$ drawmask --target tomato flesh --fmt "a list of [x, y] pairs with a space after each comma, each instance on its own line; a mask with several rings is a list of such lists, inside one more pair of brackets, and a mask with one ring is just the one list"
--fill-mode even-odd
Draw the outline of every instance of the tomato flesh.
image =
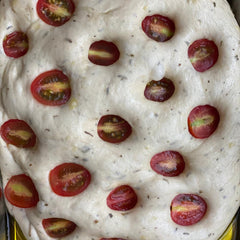
[[177, 176], [182, 173], [185, 167], [185, 163], [183, 158], [181, 154], [179, 152], [173, 151], [164, 151], [153, 156], [150, 163], [152, 169], [159, 174], [164, 175], [162, 176], [172, 177]]
[[18, 58], [24, 56], [28, 51], [29, 47], [29, 43], [28, 36], [24, 33], [19, 31], [15, 31], [5, 37], [3, 41], [3, 47], [5, 54], [9, 57]]
[[202, 139], [207, 138], [214, 133], [217, 128], [220, 121], [220, 116], [218, 111], [215, 107], [208, 105], [202, 105], [195, 107], [190, 113], [188, 117], [188, 128], [191, 135], [196, 138]]
[[50, 185], [52, 189], [57, 195], [64, 196], [68, 197], [77, 195], [84, 191], [88, 186], [89, 185], [91, 180], [91, 176], [88, 170], [82, 166], [78, 164], [74, 163], [63, 163], [52, 170], [50, 171], [49, 178]]
[[170, 79], [164, 78], [162, 80], [156, 81], [153, 80], [148, 83], [145, 89], [144, 94], [147, 99], [153, 101], [159, 102], [163, 102], [169, 99], [173, 94], [175, 90], [175, 87], [173, 83]]
[[13, 205], [20, 208], [30, 208], [36, 206], [39, 200], [38, 192], [37, 191], [34, 184], [29, 176], [28, 176], [24, 174], [19, 174], [21, 175], [16, 175], [11, 177], [8, 182], [4, 190], [4, 193], [7, 200]]
[[133, 208], [134, 208], [137, 203], [137, 196], [134, 190], [130, 186], [126, 185], [121, 185], [113, 190], [108, 196], [107, 199], [107, 203], [108, 207], [114, 210], [119, 211], [127, 211]]
[[31, 128], [25, 121], [16, 119], [10, 119], [2, 125], [0, 129], [2, 138], [7, 144], [11, 144], [17, 147], [22, 148], [30, 148], [35, 146], [36, 142], [36, 136], [32, 129]]
[[143, 21], [142, 22], [142, 28], [146, 35], [150, 38], [158, 42], [164, 42], [170, 40], [173, 36], [175, 32], [175, 26], [174, 22], [170, 19], [168, 17], [157, 14], [154, 15], [145, 17]]
[[31, 86], [31, 92], [34, 98], [40, 103], [44, 105], [53, 106], [59, 106], [64, 104], [67, 103], [71, 96], [71, 88], [69, 79], [62, 71], [54, 69], [55, 70], [48, 71], [41, 74], [37, 77], [35, 79], [32, 83]]
[[70, 20], [75, 10], [75, 6], [73, 1], [71, 0], [38, 0], [37, 5], [37, 11], [39, 18], [43, 21], [48, 24], [56, 27], [61, 26]]
[[204, 199], [197, 195], [193, 194], [178, 194], [172, 201], [170, 209], [171, 211], [171, 217], [173, 221], [179, 225], [186, 226], [192, 225], [195, 224], [201, 220], [204, 216], [207, 210], [207, 205]]
[[49, 236], [52, 238], [61, 238], [67, 236], [73, 232], [76, 228], [76, 224], [73, 222], [65, 219], [59, 218], [50, 218], [46, 219], [43, 219], [42, 221], [42, 225], [44, 229], [48, 236]]
[[188, 56], [192, 65], [193, 65], [194, 69], [199, 72], [203, 72], [209, 69], [214, 66], [218, 59], [219, 54], [218, 52], [218, 48], [214, 42], [207, 39], [199, 39], [192, 43], [189, 47], [188, 52]]
[[118, 143], [122, 142], [128, 138], [131, 135], [132, 131], [131, 125], [125, 120], [119, 116], [115, 115], [106, 115], [101, 117], [98, 123], [97, 130], [99, 137], [104, 141], [111, 143]]

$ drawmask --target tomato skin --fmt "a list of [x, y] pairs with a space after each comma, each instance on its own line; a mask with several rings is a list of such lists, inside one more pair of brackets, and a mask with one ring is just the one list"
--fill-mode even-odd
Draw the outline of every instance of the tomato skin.
[[74, 196], [79, 194], [85, 190], [87, 188], [91, 181], [91, 176], [88, 170], [82, 166], [78, 164], [74, 163], [64, 163], [60, 165], [59, 165], [50, 171], [49, 178], [50, 185], [54, 193], [61, 196], [68, 197]]
[[207, 39], [201, 39], [194, 41], [189, 47], [188, 52], [188, 56], [192, 65], [196, 71], [200, 72], [204, 72], [214, 66], [218, 59], [219, 54], [217, 45], [214, 42]]
[[170, 19], [168, 17], [157, 14], [154, 15], [145, 17], [143, 21], [142, 22], [142, 29], [147, 36], [152, 39], [158, 42], [164, 42], [170, 40], [173, 36], [175, 32], [175, 26], [174, 22]]
[[[39, 198], [38, 193], [33, 182], [32, 181], [30, 177], [24, 174], [19, 174], [21, 175], [16, 175], [11, 177], [8, 182], [4, 190], [4, 193], [7, 200], [13, 205], [20, 208], [29, 208], [34, 207], [38, 204]], [[19, 191], [19, 193], [16, 192]], [[22, 195], [26, 194], [25, 195], [25, 196]]]
[[210, 105], [200, 105], [196, 107], [190, 112], [190, 113], [188, 117], [188, 129], [190, 134], [194, 137], [200, 139], [202, 139], [210, 137], [216, 130], [220, 121], [220, 116], [218, 110], [214, 107]]
[[137, 203], [137, 196], [133, 188], [128, 185], [122, 185], [117, 187], [111, 192], [110, 193], [107, 198], [107, 203], [108, 207], [114, 210], [119, 211], [127, 211], [133, 208], [134, 208]]
[[[19, 148], [31, 148], [35, 146], [36, 142], [36, 136], [32, 129], [25, 121], [17, 119], [10, 119], [3, 124], [0, 129], [2, 139], [8, 144], [11, 144]], [[21, 133], [24, 135], [25, 133], [25, 140], [23, 135], [21, 139]], [[20, 134], [17, 134], [17, 131], [20, 131]]]
[[43, 219], [42, 221], [42, 225], [48, 236], [49, 236], [52, 238], [61, 238], [67, 236], [73, 232], [76, 228], [76, 224], [73, 222], [65, 219], [59, 218], [49, 218], [47, 219]]
[[100, 118], [100, 119], [98, 123], [97, 130], [99, 137], [104, 141], [111, 143], [119, 143], [124, 141], [130, 136], [132, 132], [132, 128], [131, 126], [126, 120], [119, 116], [115, 115], [105, 115]]
[[189, 226], [195, 224], [201, 220], [204, 216], [207, 210], [207, 204], [204, 199], [197, 195], [193, 194], [179, 194], [172, 200], [170, 208], [171, 213], [171, 217], [174, 222], [179, 225], [185, 226]]
[[71, 0], [58, 0], [54, 1], [50, 0], [38, 0], [36, 8], [37, 8], [37, 11], [39, 18], [47, 24], [56, 27], [62, 26], [64, 24], [68, 21], [69, 21], [73, 14], [75, 10], [75, 5], [73, 1]]
[[28, 36], [23, 32], [19, 31], [15, 31], [5, 37], [3, 41], [3, 47], [5, 54], [9, 57], [18, 58], [24, 56], [28, 51], [29, 47], [29, 43]]
[[169, 177], [173, 177], [177, 176], [183, 172], [185, 167], [185, 163], [183, 158], [181, 154], [179, 152], [173, 151], [164, 151], [153, 156], [150, 162], [151, 168], [156, 172], [161, 175]]
[[31, 86], [31, 92], [33, 97], [40, 103], [44, 105], [53, 106], [60, 106], [66, 103], [67, 103], [71, 96], [71, 88], [69, 79], [62, 71], [55, 69], [43, 73], [36, 77], [32, 83]]

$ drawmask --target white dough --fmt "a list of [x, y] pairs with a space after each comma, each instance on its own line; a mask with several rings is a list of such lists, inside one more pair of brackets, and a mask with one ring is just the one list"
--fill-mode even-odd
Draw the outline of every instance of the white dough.
[[[32, 149], [20, 149], [11, 145], [7, 145], [1, 138], [0, 157], [0, 165], [3, 177], [4, 186], [12, 175], [25, 173], [31, 177], [39, 193], [40, 201], [36, 208], [24, 210], [7, 204], [10, 211], [18, 221], [28, 240], [50, 240], [41, 225], [42, 218], [61, 217], [75, 222], [78, 227], [70, 236], [62, 239], [67, 240], [98, 240], [103, 237], [108, 238], [121, 238], [132, 240], [217, 240], [231, 221], [240, 204], [240, 30], [226, 0], [75, 0], [76, 9], [73, 17], [61, 27], [53, 27], [40, 20], [36, 12], [36, 0], [27, 1], [19, 0], [1, 0], [0, 5], [0, 43], [5, 36], [15, 30], [25, 31], [29, 37], [30, 45], [28, 53], [21, 58], [13, 59], [6, 56], [0, 44], [0, 125], [9, 119], [17, 118], [26, 121], [34, 130], [38, 138], [36, 147]], [[71, 78], [72, 97], [66, 105], [59, 107], [51, 107], [39, 104], [31, 95], [30, 86], [32, 82], [40, 73], [58, 68]], [[92, 182], [84, 192], [74, 197], [61, 197], [52, 192], [48, 179], [49, 171], [63, 162], [76, 162], [86, 167], [92, 175]], [[192, 226], [185, 227], [175, 224], [170, 218], [170, 203], [178, 193], [196, 193], [205, 199], [208, 205], [207, 214], [200, 222]], [[195, 139], [188, 133], [187, 120], [188, 114], [196, 105], [209, 104], [219, 109], [221, 120], [216, 132], [206, 140]], [[196, 72], [188, 59], [187, 52], [189, 44], [200, 38], [208, 38], [217, 44], [219, 51], [219, 59], [215, 66], [203, 73]], [[97, 134], [97, 124], [100, 117], [107, 114], [116, 114], [127, 120], [133, 128], [133, 133], [127, 140], [119, 144], [112, 144], [102, 141]], [[186, 162], [186, 169], [179, 177], [169, 178], [158, 175], [152, 170], [149, 163], [153, 155], [166, 150], [180, 151]], [[141, 22], [147, 15], [160, 14], [170, 17], [175, 23], [176, 29], [174, 37], [165, 43], [158, 43], [147, 37], [141, 29]], [[109, 209], [106, 204], [106, 199], [111, 190], [122, 184], [129, 184], [134, 188], [138, 196], [138, 205], [126, 214]], [[90, 44], [99, 40], [112, 41], [117, 45], [121, 53], [119, 61], [108, 67], [94, 65], [88, 59], [88, 52]], [[172, 80], [176, 88], [174, 95], [165, 103], [158, 103], [147, 100], [143, 94], [146, 84], [151, 80], [159, 80], [164, 76]]]

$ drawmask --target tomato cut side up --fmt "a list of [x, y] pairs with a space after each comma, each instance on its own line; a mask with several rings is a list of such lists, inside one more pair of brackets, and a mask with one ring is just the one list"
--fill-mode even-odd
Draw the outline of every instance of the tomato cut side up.
[[179, 225], [186, 226], [192, 225], [195, 224], [201, 220], [204, 216], [207, 210], [207, 205], [204, 199], [197, 195], [193, 194], [179, 194], [173, 199], [170, 207], [172, 220]]
[[5, 37], [3, 41], [3, 47], [5, 54], [9, 57], [18, 58], [24, 56], [28, 51], [29, 47], [29, 43], [28, 36], [23, 32], [19, 31], [15, 31]]
[[36, 142], [36, 136], [32, 129], [25, 121], [16, 119], [10, 119], [3, 124], [0, 129], [2, 138], [7, 144], [11, 144], [17, 147], [22, 148], [30, 148], [35, 146]]
[[57, 195], [64, 196], [68, 197], [77, 195], [84, 191], [88, 186], [89, 185], [91, 180], [91, 176], [88, 170], [82, 166], [78, 164], [74, 163], [63, 163], [52, 170], [50, 171], [49, 178], [50, 185], [52, 189]]
[[177, 176], [182, 173], [185, 167], [185, 163], [183, 158], [181, 154], [179, 152], [173, 151], [164, 151], [153, 156], [150, 163], [152, 169], [159, 174], [164, 175], [162, 176], [172, 177]]
[[29, 176], [28, 176], [24, 174], [19, 174], [21, 175], [16, 175], [11, 177], [8, 182], [4, 190], [4, 193], [7, 200], [13, 205], [20, 208], [30, 208], [36, 206], [39, 200], [38, 192], [37, 191], [34, 184]]
[[100, 118], [100, 119], [98, 123], [97, 130], [99, 137], [104, 141], [111, 143], [118, 143], [122, 142], [128, 138], [131, 134], [132, 132], [132, 128], [131, 126], [126, 120], [119, 116], [115, 115], [105, 115]]
[[31, 92], [33, 96], [39, 103], [50, 106], [59, 106], [64, 104], [67, 103], [71, 96], [71, 88], [69, 79], [62, 71], [54, 69], [55, 70], [48, 71], [41, 74], [37, 77], [35, 79], [32, 83], [31, 86]]
[[108, 207], [114, 210], [119, 211], [127, 211], [133, 208], [134, 208], [137, 203], [137, 199], [138, 199], [136, 194], [132, 187], [131, 187], [127, 185], [121, 185], [113, 190], [108, 196], [107, 199], [107, 203]]
[[57, 27], [62, 25], [69, 21], [73, 14], [75, 10], [75, 6], [73, 1], [71, 0], [38, 0], [37, 5], [37, 12], [40, 19], [46, 23], [53, 26]]
[[76, 228], [76, 224], [73, 222], [65, 219], [59, 218], [50, 218], [46, 219], [43, 219], [42, 221], [42, 225], [44, 229], [48, 236], [49, 236], [52, 238], [61, 238], [67, 236], [73, 232]]

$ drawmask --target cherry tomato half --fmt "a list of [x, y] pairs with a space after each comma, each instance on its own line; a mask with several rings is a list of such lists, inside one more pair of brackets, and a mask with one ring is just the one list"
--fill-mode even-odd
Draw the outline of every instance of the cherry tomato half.
[[185, 163], [183, 158], [181, 154], [179, 152], [173, 151], [164, 151], [153, 156], [150, 163], [152, 169], [159, 174], [164, 175], [162, 176], [172, 177], [177, 176], [182, 173], [185, 167]]
[[11, 144], [17, 147], [22, 148], [30, 148], [35, 146], [36, 142], [36, 136], [32, 129], [31, 128], [25, 121], [16, 119], [10, 119], [2, 125], [0, 129], [1, 133], [1, 136], [3, 139], [7, 144]]
[[113, 190], [108, 196], [107, 199], [107, 203], [108, 207], [114, 210], [121, 211], [127, 211], [133, 208], [134, 208], [137, 203], [137, 196], [133, 188], [127, 185], [121, 185]]
[[88, 170], [82, 166], [78, 164], [74, 163], [64, 163], [60, 165], [51, 170], [49, 176], [49, 181], [52, 189], [57, 195], [64, 196], [74, 196], [81, 193], [82, 192], [87, 188], [90, 183], [91, 179], [91, 176]]
[[99, 137], [103, 140], [110, 143], [118, 143], [122, 142], [128, 138], [131, 135], [132, 131], [131, 125], [125, 120], [119, 116], [115, 115], [106, 115], [101, 117], [98, 123], [97, 130]]
[[70, 99], [71, 95], [71, 88], [69, 79], [62, 71], [54, 69], [55, 70], [48, 71], [41, 74], [37, 77], [35, 79], [32, 83], [31, 86], [31, 92], [33, 96], [39, 103], [50, 106], [59, 106], [65, 104]]
[[76, 224], [73, 222], [65, 219], [59, 218], [49, 218], [47, 219], [43, 219], [42, 221], [42, 225], [48, 236], [49, 236], [52, 238], [61, 238], [66, 236], [72, 233], [76, 228]]
[[73, 1], [71, 0], [38, 0], [37, 5], [37, 13], [41, 20], [50, 25], [57, 27], [62, 25], [66, 23], [72, 16], [75, 10], [75, 6]]
[[204, 216], [207, 210], [207, 205], [204, 199], [197, 195], [193, 194], [178, 194], [172, 201], [170, 209], [171, 211], [171, 217], [174, 222], [178, 224], [183, 226], [187, 226], [195, 224], [201, 220]]
[[18, 58], [24, 55], [28, 52], [29, 46], [28, 36], [24, 33], [20, 31], [15, 31], [5, 37], [3, 41], [3, 47], [5, 54], [9, 57]]
[[39, 200], [38, 192], [37, 191], [34, 184], [29, 176], [28, 176], [24, 174], [19, 174], [21, 175], [16, 175], [11, 177], [8, 182], [5, 188], [4, 193], [7, 200], [13, 205], [20, 208], [30, 208], [36, 206]]

